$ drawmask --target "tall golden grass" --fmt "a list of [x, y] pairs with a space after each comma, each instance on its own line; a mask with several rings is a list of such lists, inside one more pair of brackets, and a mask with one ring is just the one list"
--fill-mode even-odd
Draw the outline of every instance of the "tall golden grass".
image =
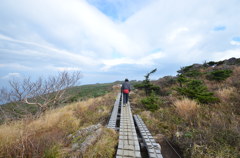
[[224, 102], [230, 101], [228, 100], [232, 98], [230, 97], [233, 96], [237, 91], [235, 87], [226, 87], [228, 88], [223, 88], [216, 91], [216, 94], [219, 99]]
[[108, 94], [104, 96], [84, 101], [70, 104], [64, 107], [59, 108], [48, 111], [38, 119], [34, 120], [23, 120], [1, 125], [0, 128], [0, 157], [44, 157], [44, 152], [55, 146], [63, 146], [68, 134], [75, 132], [77, 129], [85, 127], [83, 126], [97, 123], [102, 120], [107, 119], [108, 115], [110, 115], [111, 105], [113, 105], [115, 97], [112, 95]]
[[99, 139], [94, 146], [90, 147], [87, 151], [87, 152], [83, 154], [83, 157], [90, 158], [100, 158], [98, 157], [106, 158], [110, 158], [114, 157], [114, 156], [116, 149], [115, 149], [117, 145], [118, 136], [115, 130], [104, 128], [103, 129], [103, 133]]
[[199, 105], [195, 100], [187, 99], [189, 98], [184, 98], [180, 100], [177, 100], [173, 103], [176, 109], [176, 111], [179, 115], [185, 119], [187, 119], [188, 120], [193, 118], [197, 113], [198, 107], [199, 109]]
[[48, 112], [43, 116], [36, 120], [28, 121], [19, 121], [4, 125], [0, 126], [0, 157], [41, 157], [44, 153], [44, 151], [50, 147], [55, 144], [62, 144], [66, 135], [78, 129], [79, 121], [73, 114], [73, 111], [68, 111], [69, 107], [64, 107], [64, 108], [53, 110]]
[[226, 80], [226, 84], [229, 86], [230, 86], [234, 87], [238, 89], [239, 92], [240, 88], [240, 81], [239, 83], [240, 75], [240, 66], [236, 66], [233, 68], [233, 72], [231, 76]]

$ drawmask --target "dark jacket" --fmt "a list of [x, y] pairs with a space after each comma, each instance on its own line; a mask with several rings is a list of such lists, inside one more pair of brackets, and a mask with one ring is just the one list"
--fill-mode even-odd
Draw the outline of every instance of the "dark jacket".
[[124, 82], [123, 84], [122, 82], [121, 93], [124, 89], [128, 89], [130, 93], [131, 89], [131, 87], [129, 82]]

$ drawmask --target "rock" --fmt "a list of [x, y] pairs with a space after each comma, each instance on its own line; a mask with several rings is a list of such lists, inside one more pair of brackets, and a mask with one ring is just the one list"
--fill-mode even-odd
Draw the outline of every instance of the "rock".
[[73, 134], [71, 134], [66, 137], [69, 139], [71, 139], [73, 136]]
[[70, 156], [73, 157], [82, 157], [81, 153], [82, 154], [85, 153], [88, 148], [95, 143], [102, 133], [102, 125], [100, 124], [96, 124], [98, 125], [92, 125], [86, 128], [82, 129], [78, 131], [74, 134], [67, 135], [70, 142], [76, 142], [71, 145], [71, 150], [73, 153], [74, 154]]
[[96, 132], [95, 132], [91, 135], [89, 135], [81, 145], [80, 151], [81, 153], [85, 153], [89, 146], [93, 145], [101, 135], [103, 131], [102, 128], [98, 128], [100, 129], [96, 130]]
[[103, 126], [100, 124], [96, 124], [98, 125], [92, 125], [86, 128], [79, 130], [74, 137], [85, 136], [87, 134], [95, 131], [101, 127]]
[[73, 145], [72, 143], [72, 150], [74, 151], [80, 148], [79, 144], [78, 143], [74, 143]]

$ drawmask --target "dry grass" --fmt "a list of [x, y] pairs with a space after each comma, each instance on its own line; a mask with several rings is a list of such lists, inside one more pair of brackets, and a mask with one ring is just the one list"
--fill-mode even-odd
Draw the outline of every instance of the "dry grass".
[[144, 111], [140, 113], [140, 115], [147, 127], [151, 132], [151, 134], [156, 135], [154, 134], [158, 134], [160, 133], [159, 128], [160, 127], [164, 126], [161, 121], [160, 121], [154, 116], [154, 112], [156, 114], [156, 113], [160, 114], [157, 111], [153, 112], [149, 111]]
[[63, 146], [67, 135], [76, 131], [77, 129], [82, 128], [86, 125], [98, 123], [100, 121], [105, 122], [107, 119], [115, 99], [114, 95], [107, 94], [105, 96], [87, 100], [82, 102], [74, 103], [64, 107], [48, 111], [42, 116], [38, 119], [34, 120], [29, 119], [29, 120], [16, 121], [8, 124], [0, 125], [0, 157], [44, 157], [44, 153], [51, 148], [55, 146]]
[[185, 119], [187, 119], [188, 120], [193, 118], [197, 113], [199, 106], [199, 105], [196, 101], [186, 98], [184, 98], [180, 100], [177, 100], [173, 103], [175, 107], [178, 114]]
[[58, 144], [62, 144], [66, 135], [78, 129], [79, 124], [79, 120], [73, 115], [73, 111], [69, 111], [67, 107], [62, 108], [54, 110], [48, 112], [43, 116], [36, 120], [24, 121], [19, 121], [6, 125], [0, 126], [0, 156], [7, 157], [30, 157], [43, 156], [44, 151], [53, 145]]
[[117, 145], [118, 135], [114, 130], [110, 129], [103, 128], [105, 129], [102, 130], [104, 130], [102, 135], [99, 139], [94, 146], [90, 147], [86, 153], [84, 153], [83, 157], [90, 158], [110, 158], [114, 157], [114, 155], [116, 150], [115, 149]]
[[228, 100], [231, 99], [231, 96], [235, 95], [233, 94], [237, 92], [236, 88], [232, 87], [227, 87], [229, 88], [223, 88], [216, 91], [216, 94], [219, 99], [224, 102], [230, 101]]
[[108, 94], [103, 97], [99, 97], [94, 99], [89, 99], [88, 101], [82, 102], [77, 103], [74, 109], [74, 115], [78, 118], [80, 119], [80, 126], [84, 126], [83, 127], [93, 124], [100, 123], [105, 124], [111, 112], [112, 106], [114, 102], [116, 96], [111, 95], [113, 94]]
[[239, 81], [240, 77], [240, 66], [236, 66], [233, 68], [233, 72], [231, 76], [226, 80], [226, 84], [230, 86], [235, 87], [239, 92], [240, 88], [240, 79]]

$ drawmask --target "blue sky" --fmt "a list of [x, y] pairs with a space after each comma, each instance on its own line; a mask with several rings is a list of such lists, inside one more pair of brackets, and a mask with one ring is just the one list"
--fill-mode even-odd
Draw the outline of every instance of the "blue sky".
[[117, 80], [122, 80], [126, 78], [139, 80], [144, 78], [145, 74], [155, 68], [158, 68], [157, 73], [152, 77], [156, 79], [166, 75], [175, 75], [177, 70], [184, 66], [195, 63], [203, 63], [204, 61], [221, 60], [233, 57], [240, 57], [240, 16], [239, 12], [240, 4], [240, 0], [194, 0], [183, 0], [181, 1], [171, 0], [57, 0], [1, 0], [0, 11], [0, 85], [6, 85], [7, 81], [12, 78], [20, 79], [27, 76], [31, 76], [35, 78], [39, 76], [48, 76], [57, 72], [66, 70], [71, 71], [78, 70], [83, 73], [82, 84], [110, 82]]

